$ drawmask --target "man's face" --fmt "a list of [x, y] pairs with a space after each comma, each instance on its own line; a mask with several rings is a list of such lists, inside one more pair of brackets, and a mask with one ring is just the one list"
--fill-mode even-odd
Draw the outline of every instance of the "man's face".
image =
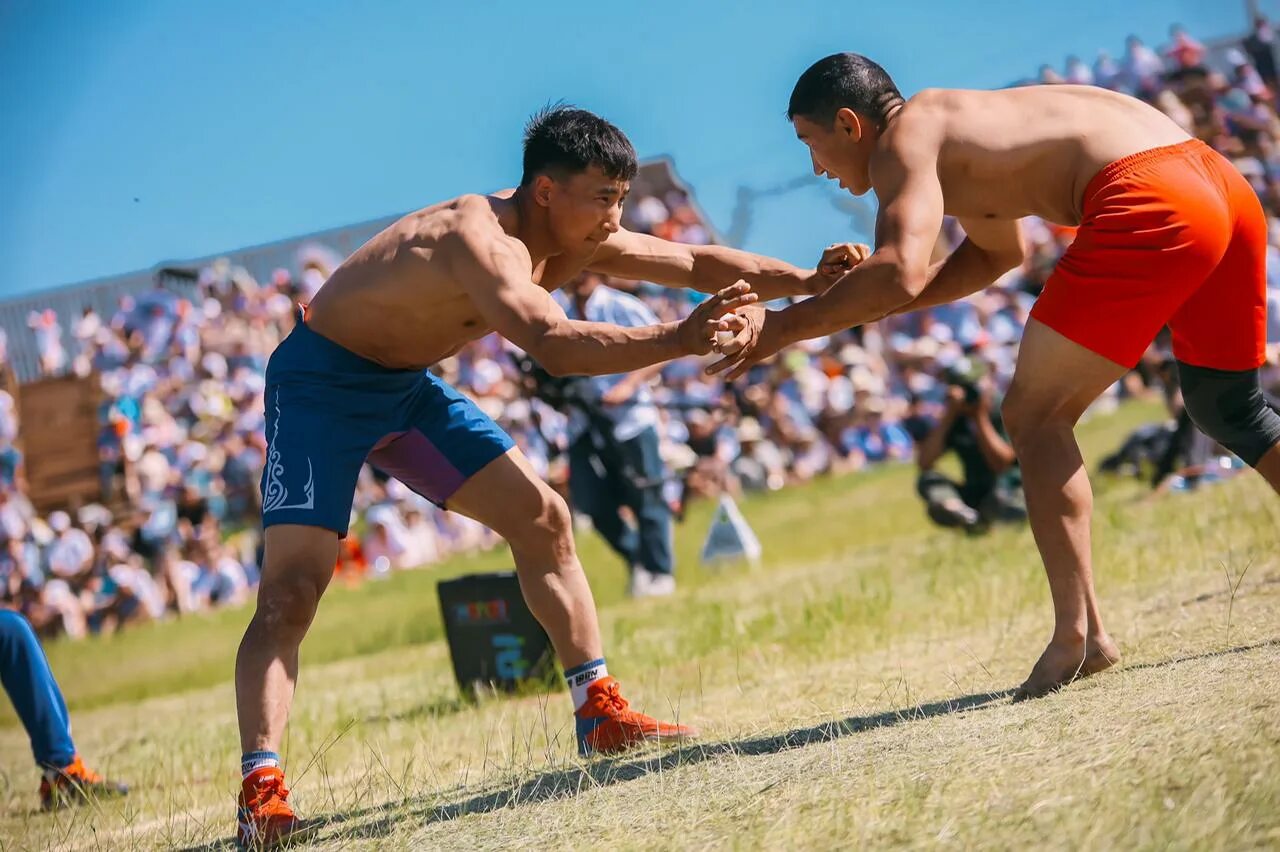
[[854, 118], [855, 126], [850, 126], [849, 121], [854, 116], [849, 110], [841, 110], [849, 116], [838, 115], [835, 121], [828, 127], [802, 116], [796, 116], [793, 120], [793, 126], [799, 139], [808, 147], [814, 174], [838, 182], [841, 188], [856, 196], [863, 195], [872, 188], [868, 172], [868, 157], [861, 149], [866, 141], [861, 132], [861, 126]]
[[629, 182], [608, 177], [598, 166], [591, 166], [587, 170], [558, 180], [547, 176], [539, 177], [539, 196], [545, 197], [551, 232], [561, 250], [572, 251], [603, 242], [620, 227], [622, 205], [630, 189]]

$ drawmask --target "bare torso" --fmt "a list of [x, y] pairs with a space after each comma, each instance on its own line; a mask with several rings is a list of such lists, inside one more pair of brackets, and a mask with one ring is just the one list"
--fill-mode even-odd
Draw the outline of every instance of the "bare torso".
[[391, 368], [425, 368], [443, 359], [491, 331], [467, 292], [467, 284], [455, 275], [447, 254], [455, 249], [451, 241], [464, 214], [493, 216], [492, 238], [519, 253], [528, 264], [532, 281], [558, 287], [573, 272], [565, 264], [581, 267], [586, 259], [553, 258], [552, 276], [546, 275], [547, 260], [535, 263], [524, 244], [514, 236], [515, 214], [509, 190], [490, 196], [465, 195], [410, 213], [369, 240], [341, 264], [317, 293], [310, 305], [307, 322], [311, 329], [362, 357]]
[[1187, 141], [1190, 137], [1167, 116], [1141, 101], [1099, 88], [1063, 85], [1020, 88], [996, 91], [926, 90], [911, 99], [883, 137], [889, 142], [895, 133], [915, 131], [924, 126], [936, 127], [941, 132], [938, 169], [946, 213], [964, 219], [1014, 220], [1031, 214], [1065, 226], [1080, 224], [1082, 197], [1088, 182], [1107, 164], [1137, 152]]

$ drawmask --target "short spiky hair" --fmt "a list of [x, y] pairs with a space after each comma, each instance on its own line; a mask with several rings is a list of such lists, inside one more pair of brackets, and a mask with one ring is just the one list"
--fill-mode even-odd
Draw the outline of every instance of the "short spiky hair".
[[904, 100], [895, 83], [881, 66], [862, 55], [847, 52], [830, 55], [814, 64], [803, 73], [795, 85], [790, 99], [787, 116], [791, 121], [800, 116], [821, 125], [830, 126], [840, 108], [847, 108], [874, 119], [883, 120], [891, 108], [901, 104]]
[[592, 113], [563, 103], [557, 103], [548, 106], [534, 114], [526, 125], [523, 148], [523, 173], [521, 185], [528, 185], [538, 174], [551, 174], [557, 178], [584, 171], [594, 164], [612, 179], [630, 181], [637, 172], [636, 153], [630, 141], [617, 127]]

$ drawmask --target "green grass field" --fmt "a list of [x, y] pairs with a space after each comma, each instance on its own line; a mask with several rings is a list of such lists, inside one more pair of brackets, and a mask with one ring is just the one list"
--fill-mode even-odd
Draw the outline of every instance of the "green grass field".
[[[930, 527], [912, 489], [912, 470], [900, 466], [748, 500], [741, 506], [766, 548], [762, 566], [706, 571], [695, 563], [712, 507], [697, 506], [677, 536], [681, 589], [671, 600], [628, 601], [621, 566], [589, 532], [579, 547], [596, 591], [611, 668], [636, 706], [701, 726], [699, 744], [583, 762], [575, 756], [567, 694], [487, 701], [475, 708], [458, 702], [443, 637], [434, 584], [441, 577], [510, 566], [506, 552], [494, 552], [352, 589], [333, 586], [307, 641], [286, 755], [294, 802], [304, 815], [324, 818], [317, 848], [829, 848], [868, 846], [1235, 849], [1280, 846], [1280, 502], [1252, 475], [1206, 490], [1151, 500], [1141, 483], [1096, 482], [1095, 562], [1104, 616], [1126, 655], [1122, 666], [1043, 700], [1014, 705], [1008, 698], [1046, 642], [1051, 622], [1048, 591], [1028, 530], [1005, 530], [974, 540]], [[239, 755], [230, 675], [247, 608], [150, 626], [107, 639], [49, 647], [50, 660], [71, 704], [77, 743], [88, 761], [135, 785], [127, 801], [49, 815], [36, 811], [36, 779], [25, 736], [6, 706], [0, 719], [0, 766], [4, 767], [0, 849], [230, 848]], [[1157, 409], [1138, 404], [1082, 427], [1086, 455], [1093, 460]]]

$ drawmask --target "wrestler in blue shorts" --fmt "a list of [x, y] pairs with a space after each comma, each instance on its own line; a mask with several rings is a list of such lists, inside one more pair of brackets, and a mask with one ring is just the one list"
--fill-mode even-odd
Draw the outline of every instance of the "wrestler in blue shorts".
[[322, 527], [346, 536], [357, 478], [363, 463], [370, 464], [441, 507], [466, 480], [514, 446], [513, 440], [469, 399], [435, 375], [419, 369], [390, 369], [361, 357], [309, 329], [302, 320], [270, 358], [266, 376], [266, 430], [268, 453], [261, 482], [263, 527], [290, 523]]
[[[316, 292], [304, 316], [269, 359], [265, 393], [267, 458], [262, 479], [264, 554], [256, 608], [237, 653], [236, 680], [242, 780], [237, 809], [237, 836], [242, 845], [260, 849], [302, 839], [318, 825], [297, 817], [288, 799], [281, 748], [299, 670], [299, 650], [331, 578], [362, 463], [367, 462], [431, 500], [485, 525], [507, 540], [525, 601], [548, 635], [565, 672], [573, 709], [574, 740], [581, 754], [614, 754], [652, 740], [683, 740], [697, 734], [689, 725], [663, 721], [631, 708], [608, 669], [589, 583], [577, 556], [568, 508], [502, 430], [457, 391], [425, 370], [490, 332], [502, 335], [556, 375], [625, 373], [687, 355], [740, 356], [757, 344], [763, 316], [755, 299], [817, 292], [831, 283], [818, 272], [720, 246], [686, 246], [620, 228], [621, 209], [637, 168], [634, 149], [620, 130], [586, 111], [557, 106], [535, 116], [526, 131], [521, 186], [489, 195], [462, 195], [407, 214], [357, 249]], [[633, 327], [569, 319], [549, 294], [585, 269], [709, 293], [683, 320]]]

